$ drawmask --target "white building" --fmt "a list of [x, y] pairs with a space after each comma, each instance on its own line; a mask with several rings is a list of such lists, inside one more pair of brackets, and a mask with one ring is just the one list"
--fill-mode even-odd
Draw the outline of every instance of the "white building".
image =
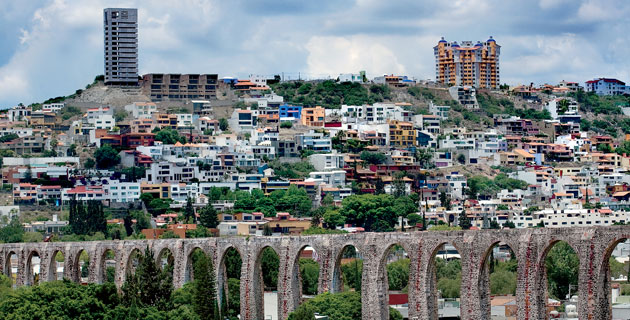
[[590, 80], [585, 83], [585, 92], [594, 92], [599, 95], [621, 95], [625, 94], [630, 93], [630, 88], [623, 82], [619, 80], [611, 78], [597, 78], [599, 79]]
[[344, 170], [338, 170], [334, 171], [326, 171], [310, 172], [307, 180], [320, 180], [324, 183], [328, 185], [337, 187], [338, 186], [344, 186], [346, 183], [345, 179], [346, 173]]
[[339, 154], [335, 152], [330, 154], [314, 154], [309, 157], [309, 161], [317, 171], [323, 171], [341, 169], [344, 167], [344, 154]]
[[446, 105], [447, 106], [441, 106], [435, 105], [431, 100], [429, 107], [429, 112], [435, 116], [439, 117], [441, 121], [442, 120], [447, 120], [449, 114], [450, 106]]
[[176, 114], [177, 120], [177, 126], [180, 127], [192, 127], [193, 125], [193, 118], [192, 114]]
[[340, 83], [347, 82], [355, 82], [362, 83], [366, 81], [365, 71], [361, 71], [361, 72], [357, 74], [349, 73], [343, 74], [339, 74], [338, 78]]
[[574, 100], [570, 98], [557, 98], [555, 99], [549, 100], [545, 106], [545, 109], [549, 112], [553, 119], [557, 119], [559, 115], [578, 115], [578, 103]]
[[97, 108], [92, 108], [88, 109], [86, 116], [84, 118], [85, 122], [86, 122], [95, 129], [104, 129], [111, 130], [115, 125], [115, 120], [113, 116], [113, 110], [108, 107], [102, 107]]
[[58, 112], [65, 107], [65, 103], [52, 103], [48, 104], [43, 104], [42, 107], [42, 111], [45, 112]]
[[133, 202], [139, 200], [141, 192], [140, 189], [140, 182], [130, 182], [110, 181], [110, 183], [103, 186], [108, 197], [110, 201], [115, 202], [119, 202], [124, 203]]
[[125, 106], [124, 109], [131, 114], [133, 119], [150, 119], [154, 113], [157, 113], [157, 104], [150, 102], [135, 102]]

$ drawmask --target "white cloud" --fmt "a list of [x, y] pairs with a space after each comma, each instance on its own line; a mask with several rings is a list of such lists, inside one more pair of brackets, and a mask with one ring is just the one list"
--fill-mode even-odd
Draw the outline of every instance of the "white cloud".
[[308, 51], [307, 64], [309, 73], [314, 74], [327, 74], [332, 76], [336, 76], [340, 73], [344, 73], [357, 72], [361, 70], [365, 70], [373, 75], [380, 75], [392, 73], [399, 74], [405, 74], [406, 70], [405, 66], [399, 62], [396, 53], [390, 48], [383, 44], [373, 37], [357, 36], [347, 38], [343, 37], [325, 37], [315, 36], [310, 39], [306, 45]]

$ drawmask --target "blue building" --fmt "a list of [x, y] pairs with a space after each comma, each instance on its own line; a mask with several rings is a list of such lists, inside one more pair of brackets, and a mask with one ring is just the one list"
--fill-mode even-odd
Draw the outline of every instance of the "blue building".
[[302, 110], [302, 106], [293, 106], [286, 104], [284, 104], [279, 107], [279, 117], [282, 118], [291, 118], [300, 119], [301, 117]]

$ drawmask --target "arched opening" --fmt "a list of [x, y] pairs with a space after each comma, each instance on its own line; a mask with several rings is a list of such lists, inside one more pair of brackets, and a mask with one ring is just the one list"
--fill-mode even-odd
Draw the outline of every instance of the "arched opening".
[[170, 271], [172, 272], [173, 271], [174, 263], [174, 257], [170, 249], [166, 248], [165, 248], [160, 251], [160, 252], [156, 258], [157, 264], [163, 269], [166, 267], [171, 267]]
[[58, 250], [52, 256], [50, 260], [49, 270], [48, 275], [48, 281], [63, 280], [64, 274], [64, 264], [65, 258], [64, 253]]
[[396, 313], [394, 319], [402, 318], [401, 311], [406, 313], [408, 306], [408, 294], [409, 272], [410, 260], [407, 253], [402, 246], [395, 244], [386, 250], [379, 264], [378, 288], [382, 305], [389, 306], [386, 308], [381, 308], [381, 319], [390, 319], [390, 313]]
[[[192, 250], [188, 256], [186, 264], [185, 277], [185, 283], [192, 282], [194, 279], [194, 263], [198, 257], [198, 255], [203, 255], [206, 253], [198, 247], [197, 247]], [[158, 257], [158, 264], [162, 267], [168, 266], [169, 260], [169, 254], [171, 260], [173, 255], [170, 255], [170, 250], [166, 249], [163, 249]]]
[[292, 289], [299, 293], [296, 295], [297, 299], [295, 306], [296, 307], [304, 301], [318, 294], [319, 286], [319, 277], [320, 267], [317, 254], [314, 248], [309, 246], [304, 246], [299, 252], [296, 258], [293, 271], [297, 276], [296, 287]]
[[41, 260], [38, 251], [32, 251], [29, 255], [27, 260], [26, 271], [25, 285], [31, 286], [34, 285], [38, 285], [40, 281], [41, 265]]
[[115, 257], [115, 253], [112, 249], [108, 249], [104, 251], [104, 252], [101, 258], [101, 265], [100, 267], [101, 273], [98, 280], [102, 283], [115, 283], [116, 264]]
[[427, 295], [428, 299], [427, 304], [429, 312], [429, 319], [447, 318], [446, 317], [456, 318], [460, 317], [460, 299], [462, 270], [461, 261], [461, 257], [455, 246], [447, 243], [443, 243], [434, 250], [428, 272]]
[[263, 319], [271, 318], [272, 319], [278, 319], [278, 298], [277, 294], [279, 265], [279, 257], [276, 251], [270, 247], [264, 247], [258, 256], [253, 278], [254, 284], [254, 292], [261, 292], [260, 296], [256, 295], [255, 299], [263, 298], [262, 303], [256, 303], [256, 307], [259, 308], [257, 314], [259, 315], [263, 315]]
[[11, 251], [7, 255], [5, 260], [4, 273], [12, 282], [12, 286], [14, 289], [17, 285], [17, 281], [16, 281], [18, 269], [18, 258], [16, 253]]
[[217, 281], [218, 285], [217, 289], [221, 311], [221, 314], [231, 318], [240, 316], [240, 285], [242, 261], [241, 255], [239, 251], [233, 247], [229, 247], [226, 251], [223, 256], [219, 265], [218, 276]]
[[600, 272], [599, 281], [602, 285], [600, 287], [602, 291], [598, 293], [598, 298], [597, 305], [601, 307], [601, 317], [606, 320], [611, 319], [620, 319], [624, 317], [622, 309], [615, 308], [615, 305], [624, 303], [630, 295], [630, 240], [626, 239], [621, 239], [612, 244], [606, 251]]
[[347, 245], [342, 250], [337, 258], [336, 266], [334, 272], [333, 277], [332, 292], [335, 293], [347, 291], [352, 291], [360, 293], [361, 289], [361, 285], [363, 262], [362, 256], [355, 246], [351, 245]]
[[536, 296], [540, 307], [538, 318], [543, 319], [554, 317], [577, 318], [577, 302], [579, 267], [579, 258], [573, 248], [566, 241], [557, 241], [549, 246], [545, 252], [540, 263], [538, 275], [539, 279], [539, 291]]
[[89, 256], [86, 250], [81, 250], [77, 255], [75, 261], [73, 270], [75, 270], [74, 277], [75, 282], [83, 284], [87, 284], [89, 279], [90, 263]]
[[133, 249], [129, 256], [127, 263], [125, 276], [127, 276], [131, 274], [135, 274], [136, 270], [140, 264], [142, 260], [143, 256], [142, 252], [139, 249], [135, 248], [137, 249]]
[[481, 318], [485, 319], [496, 318], [505, 318], [509, 316], [506, 305], [515, 305], [515, 300], [517, 281], [518, 264], [515, 253], [510, 246], [504, 243], [496, 243], [490, 247], [486, 253], [482, 263], [479, 278], [480, 310], [482, 314]]

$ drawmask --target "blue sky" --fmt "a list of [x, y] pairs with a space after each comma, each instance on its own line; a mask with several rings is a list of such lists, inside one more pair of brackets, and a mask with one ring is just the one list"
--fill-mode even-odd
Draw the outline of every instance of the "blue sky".
[[510, 84], [553, 83], [563, 80], [583, 82], [594, 77], [615, 77], [630, 83], [630, 0], [465, 0], [439, 1], [401, 0], [396, 1], [366, 0], [272, 1], [164, 0], [154, 1], [0, 0], [0, 107], [41, 101], [50, 97], [69, 94], [91, 82], [95, 75], [103, 73], [102, 9], [108, 7], [137, 7], [139, 11], [140, 72], [217, 73], [221, 76], [246, 76], [252, 73], [268, 75], [279, 74], [307, 77], [335, 77], [340, 73], [367, 71], [370, 76], [394, 73], [425, 79], [434, 78], [434, 60], [432, 48], [442, 36], [451, 41], [485, 41], [491, 34], [502, 47], [500, 69], [502, 81]]

